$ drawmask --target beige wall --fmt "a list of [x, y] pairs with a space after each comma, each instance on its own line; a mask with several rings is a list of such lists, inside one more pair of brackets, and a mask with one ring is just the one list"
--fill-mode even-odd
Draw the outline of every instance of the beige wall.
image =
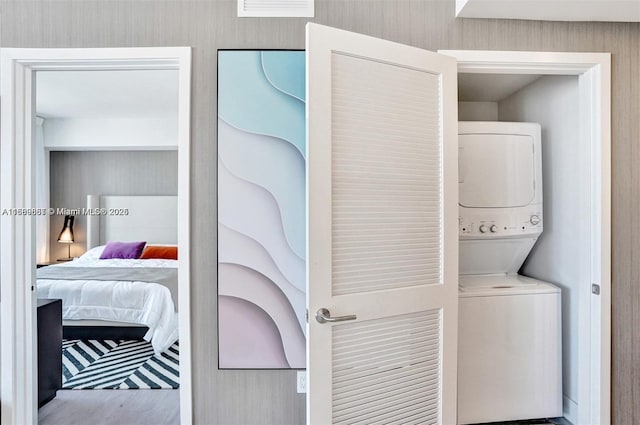
[[[192, 307], [195, 422], [201, 424], [302, 423], [304, 419], [304, 397], [295, 393], [295, 371], [217, 371], [216, 337], [216, 257], [210, 249], [216, 240], [216, 49], [221, 48], [304, 48], [304, 19], [236, 19], [236, 2], [229, 0], [89, 0], [77, 1], [55, 0], [2, 0], [0, 4], [0, 39], [3, 47], [68, 47], [193, 46], [192, 137], [192, 235]], [[640, 207], [640, 65], [640, 26], [636, 24], [590, 23], [567, 23], [485, 20], [455, 20], [453, 0], [317, 0], [315, 21], [432, 50], [443, 48], [462, 49], [578, 51], [607, 51], [613, 53], [613, 306], [613, 419], [616, 424], [640, 423], [640, 342], [640, 286], [638, 282], [640, 271], [640, 222], [637, 218]]]

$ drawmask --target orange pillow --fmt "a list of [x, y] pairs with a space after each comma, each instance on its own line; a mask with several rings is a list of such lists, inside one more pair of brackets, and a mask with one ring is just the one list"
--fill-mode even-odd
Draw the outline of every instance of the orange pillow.
[[177, 246], [159, 246], [147, 245], [144, 250], [142, 254], [139, 258], [142, 259], [165, 259], [178, 260], [178, 253]]

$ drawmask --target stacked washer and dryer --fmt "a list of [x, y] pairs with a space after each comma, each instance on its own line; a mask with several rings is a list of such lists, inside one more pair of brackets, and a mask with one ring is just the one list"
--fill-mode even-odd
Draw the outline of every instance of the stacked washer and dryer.
[[540, 124], [533, 123], [488, 122], [459, 122], [459, 309], [458, 422], [462, 424], [558, 417], [562, 416], [561, 296], [559, 288], [549, 283], [519, 275], [519, 270], [543, 230], [543, 210]]

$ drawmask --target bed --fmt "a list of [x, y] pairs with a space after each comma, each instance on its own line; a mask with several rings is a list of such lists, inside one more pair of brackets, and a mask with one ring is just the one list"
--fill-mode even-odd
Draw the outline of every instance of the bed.
[[37, 269], [37, 298], [55, 298], [62, 299], [65, 338], [116, 338], [141, 337], [150, 342], [157, 353], [164, 351], [178, 338], [177, 285], [178, 259], [167, 258], [129, 259], [116, 258], [100, 259], [108, 241], [146, 241], [145, 253], [157, 251], [149, 247], [175, 247], [177, 240], [177, 204], [175, 196], [99, 196], [89, 195], [87, 205], [88, 211], [107, 213], [87, 215], [87, 252], [80, 257], [71, 261]]

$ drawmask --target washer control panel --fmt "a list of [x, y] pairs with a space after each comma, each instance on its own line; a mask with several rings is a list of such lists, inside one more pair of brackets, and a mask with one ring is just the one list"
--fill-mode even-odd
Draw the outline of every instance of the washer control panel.
[[459, 216], [459, 237], [479, 237], [483, 238], [519, 236], [525, 235], [538, 234], [542, 233], [542, 211], [533, 210], [532, 211], [524, 212], [517, 214], [484, 214], [480, 213], [469, 215]]

